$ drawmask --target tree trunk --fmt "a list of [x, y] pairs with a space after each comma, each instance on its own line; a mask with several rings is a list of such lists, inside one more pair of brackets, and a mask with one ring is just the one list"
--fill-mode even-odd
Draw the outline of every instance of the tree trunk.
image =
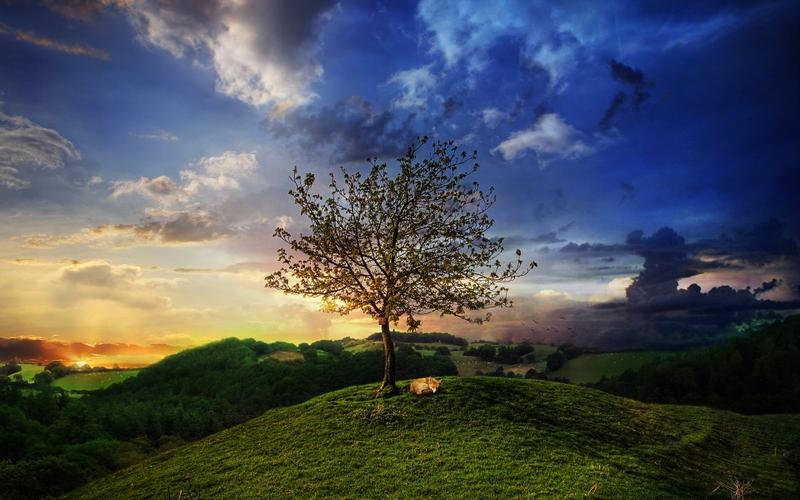
[[381, 326], [381, 330], [384, 349], [384, 377], [381, 385], [376, 393], [376, 397], [382, 393], [389, 396], [397, 394], [399, 392], [395, 382], [395, 356], [394, 347], [390, 332], [390, 328], [387, 320], [383, 320]]

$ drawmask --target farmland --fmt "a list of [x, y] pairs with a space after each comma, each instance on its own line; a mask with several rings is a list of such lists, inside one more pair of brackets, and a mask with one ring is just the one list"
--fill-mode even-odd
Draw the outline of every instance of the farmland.
[[135, 376], [139, 373], [139, 370], [114, 370], [112, 371], [106, 371], [79, 373], [73, 373], [57, 379], [52, 384], [52, 386], [61, 388], [67, 391], [91, 391], [103, 389], [111, 385]]
[[641, 351], [639, 352], [625, 352], [591, 353], [581, 355], [566, 362], [564, 366], [554, 372], [554, 375], [567, 378], [573, 383], [580, 384], [597, 382], [604, 376], [608, 377], [621, 374], [628, 370], [638, 368], [650, 362], [674, 356], [678, 353], [666, 351]]

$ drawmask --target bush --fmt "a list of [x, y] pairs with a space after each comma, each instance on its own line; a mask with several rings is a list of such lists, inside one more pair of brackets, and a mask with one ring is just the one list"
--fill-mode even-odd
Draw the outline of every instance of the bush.
[[560, 349], [548, 356], [546, 362], [548, 371], [555, 371], [562, 367], [565, 363], [567, 359], [565, 355]]

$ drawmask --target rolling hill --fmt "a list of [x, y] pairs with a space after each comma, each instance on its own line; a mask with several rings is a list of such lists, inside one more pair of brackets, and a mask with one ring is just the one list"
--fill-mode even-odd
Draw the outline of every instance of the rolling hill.
[[588, 388], [551, 382], [482, 377], [468, 378], [446, 377], [439, 395], [420, 399], [407, 394], [384, 401], [371, 399], [373, 385], [352, 387], [319, 396], [299, 405], [269, 410], [261, 416], [188, 445], [161, 454], [69, 493], [68, 498], [157, 498], [356, 497], [501, 498], [529, 496], [594, 496], [610, 498], [731, 497], [725, 488], [735, 481], [751, 482], [756, 497], [795, 498], [800, 489], [800, 415], [747, 416], [703, 407], [645, 404]]

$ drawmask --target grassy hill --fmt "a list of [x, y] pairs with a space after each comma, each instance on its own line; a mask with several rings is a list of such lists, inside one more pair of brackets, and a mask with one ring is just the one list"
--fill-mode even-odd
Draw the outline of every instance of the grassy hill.
[[406, 394], [384, 401], [371, 400], [373, 385], [352, 387], [323, 395], [298, 405], [270, 410], [258, 418], [158, 456], [89, 484], [67, 498], [142, 498], [371, 497], [500, 498], [530, 496], [594, 496], [610, 498], [731, 497], [722, 488], [711, 494], [720, 482], [751, 481], [757, 497], [795, 498], [800, 488], [797, 465], [800, 458], [800, 415], [748, 416], [700, 407], [645, 404], [582, 387], [550, 382], [481, 377], [471, 378], [445, 378], [441, 393], [422, 399]]

